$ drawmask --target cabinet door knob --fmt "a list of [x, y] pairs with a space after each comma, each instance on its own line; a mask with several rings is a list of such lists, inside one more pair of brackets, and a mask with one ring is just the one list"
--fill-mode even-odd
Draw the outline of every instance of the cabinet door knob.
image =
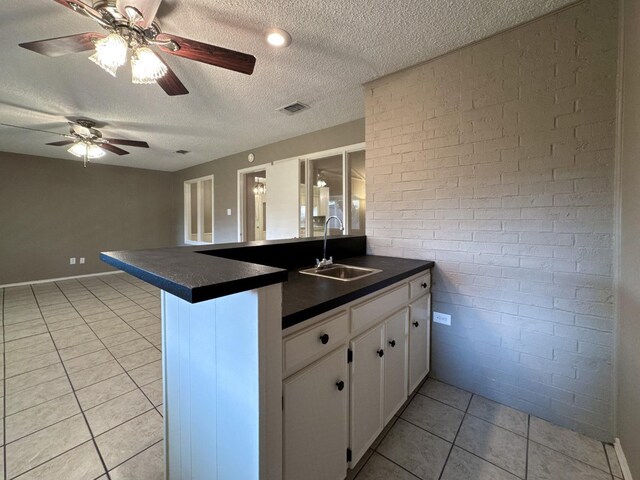
[[392, 348], [395, 347], [396, 343], [396, 341], [394, 340], [392, 340], [388, 342], [389, 344]]
[[322, 334], [319, 338], [322, 344], [327, 344], [329, 341], [329, 335], [325, 333], [326, 334]]
[[416, 327], [419, 327], [419, 322], [415, 321], [414, 323], [413, 321], [413, 325]]
[[337, 381], [336, 384], [338, 391], [342, 391], [343, 390], [345, 385], [344, 382], [345, 381]]
[[425, 282], [421, 283], [422, 288], [425, 288], [426, 289], [428, 285], [426, 284], [428, 283]]
[[381, 349], [377, 351], [377, 353], [379, 357], [383, 357], [384, 355], [384, 351], [385, 350]]

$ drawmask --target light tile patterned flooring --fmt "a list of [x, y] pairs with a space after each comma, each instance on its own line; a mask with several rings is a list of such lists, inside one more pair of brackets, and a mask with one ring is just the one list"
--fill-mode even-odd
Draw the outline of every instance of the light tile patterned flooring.
[[160, 301], [158, 289], [125, 274], [115, 274], [42, 284], [0, 289], [0, 318], [3, 328], [3, 375], [0, 406], [2, 410], [0, 470], [2, 479], [99, 480], [163, 480], [163, 471]]
[[[160, 302], [158, 290], [124, 273], [42, 284], [0, 289], [0, 315], [3, 337], [0, 443], [0, 478], [63, 480], [163, 480]], [[617, 480], [623, 477], [613, 447], [456, 388], [429, 378], [407, 402], [356, 467], [348, 475], [348, 480]]]
[[356, 467], [347, 477], [351, 480], [513, 480], [620, 480], [623, 476], [613, 447], [484, 398], [429, 378], [407, 402]]

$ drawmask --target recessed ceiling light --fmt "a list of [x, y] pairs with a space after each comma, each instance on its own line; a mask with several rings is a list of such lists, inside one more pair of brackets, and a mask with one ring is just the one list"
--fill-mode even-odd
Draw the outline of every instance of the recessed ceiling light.
[[281, 29], [277, 28], [271, 28], [266, 31], [266, 39], [269, 44], [273, 46], [281, 48], [286, 47], [290, 45], [292, 40], [291, 35], [287, 32]]

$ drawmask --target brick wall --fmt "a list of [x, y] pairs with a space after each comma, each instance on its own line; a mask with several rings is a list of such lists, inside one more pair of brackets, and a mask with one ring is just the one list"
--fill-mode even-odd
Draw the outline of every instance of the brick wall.
[[587, 1], [419, 66], [378, 80], [366, 85], [367, 201], [367, 231], [370, 253], [435, 260], [433, 310], [452, 314], [452, 326], [433, 325], [433, 374], [443, 380], [565, 426], [610, 441], [612, 433], [612, 362], [614, 341], [612, 282], [613, 190], [617, 39], [616, 3], [612, 1]]

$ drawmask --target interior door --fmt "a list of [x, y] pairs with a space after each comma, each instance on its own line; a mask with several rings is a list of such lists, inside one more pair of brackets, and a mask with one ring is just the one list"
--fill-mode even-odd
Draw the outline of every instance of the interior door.
[[383, 358], [384, 352], [383, 345], [383, 324], [380, 324], [351, 341], [351, 348], [353, 352], [353, 360], [351, 364], [351, 391], [350, 412], [351, 434], [350, 441], [352, 452], [352, 460], [351, 465], [355, 465], [383, 428]]
[[283, 384], [284, 406], [283, 418], [284, 444], [284, 480], [341, 480], [345, 477], [346, 469], [348, 389], [346, 349], [342, 347], [282, 382]]
[[408, 309], [406, 308], [401, 311], [388, 318], [384, 323], [385, 327], [384, 384], [384, 423], [386, 424], [404, 403], [408, 395], [407, 385], [408, 369], [408, 338], [407, 334], [408, 314]]
[[280, 162], [267, 166], [266, 171], [267, 184], [266, 195], [266, 240], [278, 239], [295, 238], [299, 236], [299, 201], [300, 169], [298, 159]]

